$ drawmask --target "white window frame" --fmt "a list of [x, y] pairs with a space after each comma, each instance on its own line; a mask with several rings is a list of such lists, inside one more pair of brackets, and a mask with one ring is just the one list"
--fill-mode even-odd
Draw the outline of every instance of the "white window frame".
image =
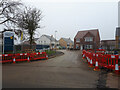
[[93, 41], [93, 37], [85, 37], [85, 42], [89, 42]]
[[80, 42], [80, 39], [78, 38], [77, 37], [76, 42]]

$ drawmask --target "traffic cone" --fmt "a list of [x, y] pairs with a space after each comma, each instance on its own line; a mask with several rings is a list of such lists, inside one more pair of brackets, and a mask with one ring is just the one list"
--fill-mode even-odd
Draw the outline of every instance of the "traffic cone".
[[116, 60], [115, 69], [115, 73], [118, 74], [119, 74], [119, 70], [118, 59]]
[[83, 60], [85, 58], [85, 54], [83, 54]]
[[88, 67], [93, 67], [93, 63], [91, 58], [90, 62], [90, 66]]
[[13, 63], [15, 63], [15, 56], [13, 59]]
[[46, 59], [48, 59], [48, 55], [46, 55]]
[[90, 58], [88, 58], [88, 65], [90, 65]]
[[96, 61], [94, 71], [99, 71], [100, 70], [98, 66], [98, 60], [96, 58]]
[[30, 59], [30, 58], [28, 57], [27, 59], [29, 63]]
[[88, 56], [87, 58], [87, 63], [88, 61]]

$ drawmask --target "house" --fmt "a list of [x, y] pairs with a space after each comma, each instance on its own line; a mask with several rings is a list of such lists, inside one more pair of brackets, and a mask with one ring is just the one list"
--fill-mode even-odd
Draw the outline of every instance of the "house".
[[115, 41], [116, 39], [116, 46], [115, 44], [116, 48], [116, 49], [120, 49], [120, 27], [117, 27], [116, 30]]
[[0, 34], [0, 45], [2, 45], [2, 34]]
[[59, 41], [60, 46], [64, 48], [73, 48], [74, 42], [69, 38], [61, 38]]
[[115, 49], [116, 41], [117, 40], [101, 40], [101, 47], [102, 49], [111, 50]]
[[43, 35], [36, 41], [35, 41], [37, 45], [49, 45], [50, 46], [50, 50], [51, 49], [59, 48], [59, 42], [52, 36], [54, 35], [48, 36], [50, 35]]
[[100, 44], [100, 40], [99, 31], [98, 29], [93, 29], [95, 30], [90, 30], [78, 31], [78, 32], [75, 37], [74, 40], [74, 49], [81, 49], [79, 50], [88, 49], [95, 49], [99, 48]]

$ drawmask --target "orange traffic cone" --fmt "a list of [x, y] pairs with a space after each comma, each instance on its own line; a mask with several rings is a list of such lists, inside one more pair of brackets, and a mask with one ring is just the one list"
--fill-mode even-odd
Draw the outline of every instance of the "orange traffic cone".
[[98, 64], [98, 60], [96, 58], [96, 61], [94, 71], [99, 71], [100, 70]]
[[91, 58], [90, 62], [90, 66], [88, 67], [93, 67], [93, 63]]
[[83, 60], [85, 58], [85, 54], [83, 54]]

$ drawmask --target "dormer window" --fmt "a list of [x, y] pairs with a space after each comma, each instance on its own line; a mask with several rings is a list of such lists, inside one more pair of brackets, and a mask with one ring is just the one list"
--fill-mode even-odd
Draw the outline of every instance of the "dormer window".
[[93, 37], [85, 37], [85, 42], [89, 42], [93, 41]]

